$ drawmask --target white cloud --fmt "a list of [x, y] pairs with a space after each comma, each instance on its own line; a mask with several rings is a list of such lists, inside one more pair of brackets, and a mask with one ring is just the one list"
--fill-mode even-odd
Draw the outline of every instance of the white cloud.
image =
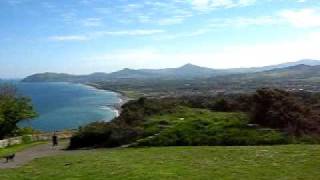
[[218, 27], [242, 27], [253, 26], [257, 26], [270, 25], [277, 24], [281, 21], [279, 19], [271, 16], [261, 16], [259, 17], [240, 17], [216, 19], [212, 19], [210, 23], [209, 21], [209, 27], [215, 28]]
[[191, 3], [196, 9], [207, 9], [209, 6], [210, 0], [192, 0]]
[[210, 10], [218, 8], [229, 8], [236, 7], [247, 6], [255, 4], [256, 0], [191, 0], [191, 5], [195, 8], [193, 9], [202, 10]]
[[62, 36], [53, 36], [49, 37], [49, 40], [54, 41], [83, 41], [88, 40], [88, 37], [87, 36], [77, 35], [66, 35]]
[[159, 25], [169, 25], [178, 24], [182, 23], [185, 19], [185, 17], [177, 16], [176, 17], [168, 18], [160, 19], [158, 22]]
[[267, 16], [247, 17], [218, 18], [208, 20], [207, 25], [197, 30], [190, 31], [190, 33], [184, 32], [177, 34], [173, 34], [161, 36], [157, 37], [158, 40], [164, 39], [164, 40], [168, 39], [172, 39], [184, 37], [191, 37], [208, 33], [212, 32], [214, 30], [221, 28], [245, 28], [251, 26], [263, 26], [276, 25], [281, 26], [287, 23], [297, 28], [309, 28], [320, 27], [320, 13], [315, 9], [302, 9], [298, 10], [284, 10], [272, 15]]
[[279, 16], [291, 24], [296, 27], [309, 28], [316, 27], [320, 27], [320, 13], [318, 10], [309, 8], [310, 9], [291, 10], [285, 10], [279, 13]]
[[166, 31], [159, 29], [139, 29], [135, 30], [131, 30], [115, 31], [102, 31], [92, 32], [87, 34], [81, 35], [68, 35], [54, 36], [50, 36], [48, 39], [52, 41], [81, 41], [90, 40], [107, 36], [150, 36], [152, 35], [164, 33]]
[[102, 26], [103, 24], [102, 19], [100, 18], [85, 18], [87, 19], [83, 19], [82, 22], [83, 25], [89, 27], [95, 27]]
[[159, 40], [170, 40], [179, 38], [192, 37], [199, 36], [205, 34], [210, 33], [220, 28], [245, 28], [251, 26], [259, 26], [274, 25], [281, 24], [281, 20], [279, 18], [275, 18], [271, 16], [263, 16], [259, 17], [252, 18], [246, 17], [242, 17], [215, 19], [211, 19], [207, 24], [207, 25], [201, 28], [193, 30], [191, 30], [188, 32], [182, 32], [176, 33], [164, 34], [154, 37], [154, 39]]
[[114, 31], [102, 31], [94, 33], [94, 35], [101, 36], [109, 35], [112, 36], [147, 36], [162, 33], [166, 32], [165, 31], [160, 29], [140, 29], [136, 30], [132, 30]]
[[7, 2], [11, 5], [17, 5], [25, 2], [25, 0], [7, 0]]
[[102, 55], [90, 58], [92, 64], [98, 64], [102, 67], [118, 67], [143, 68], [176, 67], [186, 63], [191, 63], [214, 68], [226, 68], [247, 67], [262, 66], [287, 62], [308, 58], [313, 59], [320, 59], [320, 52], [318, 47], [320, 46], [320, 32], [315, 32], [306, 36], [298, 38], [294, 40], [286, 41], [279, 41], [267, 43], [260, 43], [244, 45], [239, 45], [227, 46], [218, 50], [215, 48], [200, 52], [165, 52], [152, 48], [147, 48], [115, 51]]
[[127, 13], [130, 12], [134, 11], [139, 10], [142, 8], [143, 8], [143, 4], [137, 4], [139, 3], [135, 4], [128, 4], [124, 6], [123, 5], [123, 9], [122, 7], [123, 11]]

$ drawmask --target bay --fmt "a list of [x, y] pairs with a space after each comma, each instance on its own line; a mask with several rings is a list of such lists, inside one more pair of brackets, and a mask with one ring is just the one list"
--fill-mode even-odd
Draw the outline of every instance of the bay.
[[109, 91], [99, 90], [82, 84], [60, 83], [30, 83], [16, 82], [14, 83], [18, 90], [19, 94], [31, 98], [33, 104], [35, 109], [39, 115], [37, 118], [23, 121], [18, 125], [22, 127], [31, 127], [38, 130], [48, 132], [65, 130], [66, 129], [75, 129], [91, 122], [100, 121], [109, 121], [116, 117], [118, 113], [113, 107], [120, 102], [118, 94]]

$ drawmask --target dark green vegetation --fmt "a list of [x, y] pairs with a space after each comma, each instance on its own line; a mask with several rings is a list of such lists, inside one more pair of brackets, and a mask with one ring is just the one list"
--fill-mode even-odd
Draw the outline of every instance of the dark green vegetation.
[[231, 147], [176, 147], [154, 148], [138, 148], [97, 150], [82, 152], [76, 152], [72, 154], [37, 159], [31, 163], [21, 168], [6, 170], [0, 170], [0, 179], [6, 180], [35, 179], [41, 180], [62, 179], [79, 179], [83, 180], [92, 179], [137, 179], [141, 180], [146, 179], [232, 179], [258, 180], [283, 179], [298, 180], [298, 179], [313, 180], [320, 179], [319, 162], [320, 164], [320, 147], [309, 145], [291, 145], [287, 146]]
[[132, 146], [170, 146], [201, 145], [256, 145], [298, 143], [315, 143], [319, 142], [320, 132], [319, 99], [317, 94], [295, 94], [280, 90], [274, 89], [261, 89], [253, 94], [234, 95], [211, 97], [193, 97], [173, 98], [153, 99], [141, 98], [135, 101], [131, 101], [123, 106], [123, 110], [121, 116], [109, 123], [102, 122], [98, 123], [94, 123], [79, 129], [79, 131], [71, 140], [70, 148], [93, 147], [113, 147], [130, 144]]
[[43, 142], [34, 142], [30, 143], [26, 143], [18, 145], [16, 145], [1, 149], [0, 147], [0, 157], [1, 157], [12, 154], [17, 152], [22, 151], [31, 147], [41, 144], [45, 143]]
[[17, 127], [17, 123], [23, 120], [33, 118], [37, 115], [36, 114], [32, 107], [30, 99], [23, 97], [19, 96], [16, 91], [15, 87], [8, 85], [2, 85], [0, 88], [0, 139], [5, 138], [3, 137], [19, 135], [25, 130], [22, 130]]

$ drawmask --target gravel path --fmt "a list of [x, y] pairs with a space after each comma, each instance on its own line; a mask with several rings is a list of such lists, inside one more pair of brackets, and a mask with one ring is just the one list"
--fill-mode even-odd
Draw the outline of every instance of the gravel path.
[[53, 148], [51, 144], [52, 143], [38, 145], [27, 149], [17, 153], [14, 159], [14, 161], [11, 161], [7, 163], [5, 159], [1, 159], [0, 162], [0, 169], [12, 168], [16, 168], [28, 163], [29, 162], [37, 158], [61, 154], [71, 153], [71, 151], [67, 151], [63, 150], [67, 147], [68, 142], [60, 142], [59, 146]]

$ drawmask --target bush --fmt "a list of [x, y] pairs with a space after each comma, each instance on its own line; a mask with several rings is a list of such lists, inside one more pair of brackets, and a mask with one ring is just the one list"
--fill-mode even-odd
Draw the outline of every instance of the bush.
[[37, 133], [38, 133], [40, 132], [32, 128], [28, 127], [24, 127], [22, 128], [18, 128], [16, 132], [15, 133], [16, 135], [21, 136], [25, 135], [29, 135]]
[[193, 121], [187, 122], [167, 129], [161, 132], [160, 135], [140, 141], [139, 145], [144, 146], [190, 146], [225, 145], [229, 146], [240, 145], [265, 145], [284, 144], [288, 142], [287, 137], [283, 134], [275, 130], [263, 131], [256, 129], [252, 129], [244, 127], [241, 125], [239, 126], [235, 124], [231, 126], [226, 124], [221, 126], [217, 126], [211, 122], [200, 120]]
[[78, 132], [71, 138], [69, 147], [70, 149], [74, 149], [88, 147], [115, 147], [130, 143], [131, 142], [136, 139], [139, 135], [139, 130], [133, 128], [120, 126], [114, 123], [98, 122], [87, 125], [83, 128], [80, 128]]
[[36, 114], [33, 109], [30, 99], [23, 97], [18, 96], [17, 91], [16, 93], [15, 87], [8, 85], [1, 85], [0, 88], [0, 139], [1, 139], [8, 136], [14, 136], [18, 128], [17, 124], [21, 121], [27, 119], [33, 118], [37, 115]]
[[32, 136], [30, 135], [23, 135], [22, 138], [23, 143], [26, 144], [33, 142], [32, 141]]
[[251, 113], [251, 121], [262, 126], [272, 128], [279, 129], [286, 132], [290, 135], [297, 136], [301, 136], [307, 134], [318, 134], [319, 137], [320, 129], [320, 118], [318, 112], [313, 112], [311, 106], [302, 102], [299, 98], [288, 92], [276, 89], [259, 89], [253, 97], [253, 107]]

